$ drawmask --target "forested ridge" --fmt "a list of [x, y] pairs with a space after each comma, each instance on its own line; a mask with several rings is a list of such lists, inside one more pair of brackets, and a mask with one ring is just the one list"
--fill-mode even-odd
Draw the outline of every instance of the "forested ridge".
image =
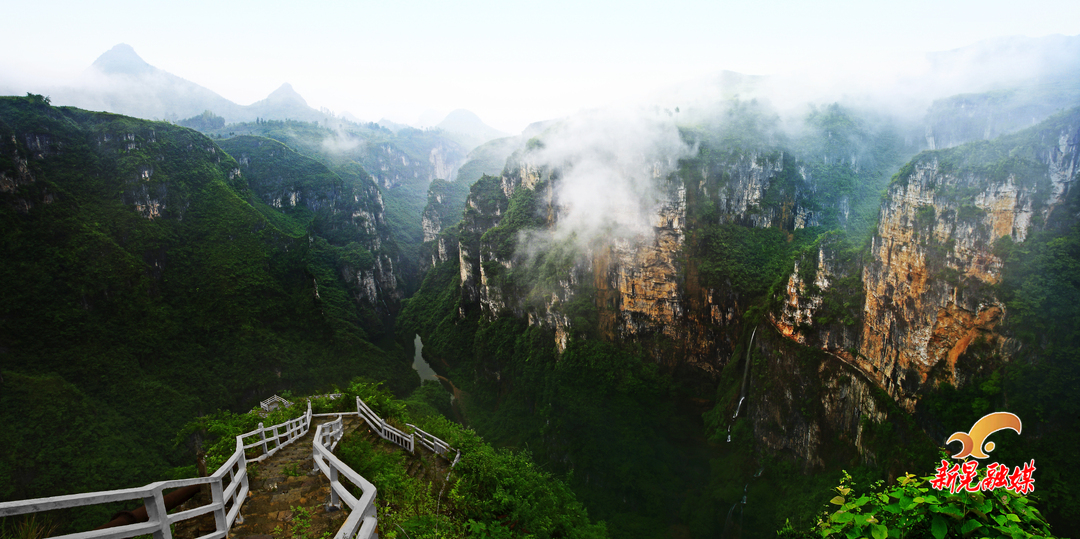
[[0, 494], [5, 500], [135, 486], [171, 476], [178, 467], [193, 473], [192, 449], [174, 440], [181, 425], [195, 417], [219, 409], [245, 409], [279, 389], [312, 390], [362, 374], [383, 380], [399, 393], [419, 384], [392, 340], [376, 340], [385, 327], [352, 298], [338, 266], [350, 258], [366, 255], [320, 228], [320, 216], [281, 214], [256, 198], [237, 162], [205, 135], [165, 123], [52, 106], [41, 96], [0, 98], [0, 172], [5, 180], [0, 205], [3, 233], [0, 243], [0, 269], [7, 284], [0, 293], [0, 366], [3, 370], [2, 412], [6, 435], [0, 463]]

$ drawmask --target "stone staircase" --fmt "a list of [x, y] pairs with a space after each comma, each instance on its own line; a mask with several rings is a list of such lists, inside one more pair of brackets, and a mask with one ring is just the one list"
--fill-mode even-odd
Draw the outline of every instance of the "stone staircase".
[[[263, 462], [248, 465], [250, 491], [241, 511], [243, 522], [237, 521], [228, 534], [233, 538], [260, 539], [322, 539], [326, 533], [333, 537], [348, 516], [341, 510], [327, 511], [326, 504], [330, 496], [329, 481], [320, 473], [314, 470], [312, 455], [313, 436], [318, 424], [331, 421], [337, 418], [317, 418], [312, 424], [307, 434]], [[444, 490], [451, 463], [416, 443], [415, 453], [408, 456], [407, 472], [409, 476], [423, 481], [438, 493]], [[358, 433], [370, 440], [378, 451], [393, 452], [406, 452], [402, 448], [379, 437], [356, 415], [343, 417], [346, 435]], [[211, 514], [175, 524], [172, 535], [178, 539], [194, 539], [214, 531], [214, 522]], [[206, 493], [202, 493], [175, 510], [186, 510], [206, 504], [208, 500]]]

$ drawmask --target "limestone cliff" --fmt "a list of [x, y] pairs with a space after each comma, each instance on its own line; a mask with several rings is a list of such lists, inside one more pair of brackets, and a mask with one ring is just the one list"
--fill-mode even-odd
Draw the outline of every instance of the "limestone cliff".
[[466, 152], [458, 145], [447, 140], [434, 137], [425, 137], [418, 143], [414, 143], [415, 148], [388, 142], [365, 142], [362, 163], [380, 186], [387, 190], [419, 183], [426, 185], [436, 178], [452, 180], [455, 172], [464, 163]]
[[[505, 312], [554, 329], [560, 350], [571, 333], [596, 329], [603, 338], [619, 342], [651, 342], [655, 361], [715, 378], [728, 359], [743, 306], [729, 286], [705, 286], [700, 278], [697, 259], [684, 248], [690, 226], [701, 217], [700, 206], [709, 205], [716, 209], [705, 218], [754, 227], [777, 227], [794, 230], [817, 224], [805, 194], [810, 192], [791, 157], [779, 151], [760, 153], [738, 153], [684, 161], [678, 173], [662, 178], [649, 169], [656, 195], [648, 233], [594, 240], [585, 244], [549, 244], [522, 233], [527, 229], [554, 231], [567, 210], [558, 197], [560, 171], [536, 165], [528, 152], [515, 154], [500, 177], [484, 177], [474, 185], [467, 201], [457, 249], [460, 265], [460, 285], [464, 303], [477, 306], [490, 318]], [[553, 251], [564, 248], [572, 250], [570, 261], [557, 274], [539, 275], [534, 272], [538, 248], [551, 260]], [[572, 327], [571, 303], [586, 299], [596, 311], [595, 328]], [[533, 271], [532, 277], [549, 282], [547, 286], [521, 288], [507, 280], [508, 274]], [[510, 223], [504, 223], [516, 197], [526, 200]]]
[[[551, 330], [559, 351], [574, 337], [630, 344], [690, 385], [723, 383], [729, 366], [744, 367], [734, 352], [745, 351], [752, 323], [757, 330], [747, 394], [718, 397], [717, 408], [729, 419], [741, 408], [762, 448], [800, 458], [811, 469], [842, 453], [864, 461], [900, 460], [879, 454], [885, 444], [927, 442], [909, 416], [927, 384], [946, 380], [958, 386], [971, 377], [956, 362], [975, 341], [1007, 348], [1000, 326], [1007, 313], [993, 286], [1001, 280], [1002, 262], [994, 247], [1004, 236], [1021, 243], [1054, 212], [1077, 177], [1080, 112], [995, 141], [921, 154], [895, 176], [880, 206], [877, 226], [862, 249], [845, 228], [823, 234], [822, 220], [845, 224], [823, 210], [837, 182], [825, 174], [857, 173], [866, 162], [854, 159], [841, 170], [802, 161], [781, 150], [721, 151], [709, 147], [680, 162], [676, 173], [652, 177], [655, 196], [647, 234], [615, 234], [579, 242], [557, 234], [569, 211], [559, 197], [563, 170], [538, 164], [530, 150], [514, 154], [501, 176], [486, 176], [472, 186], [460, 224], [441, 228], [431, 241], [430, 263], [458, 263], [458, 319], [514, 317]], [[888, 438], [878, 425], [903, 423], [901, 438]]]
[[[817, 257], [818, 271], [812, 292], [797, 279], [798, 269], [790, 277], [784, 305], [773, 321], [788, 337], [826, 349], [853, 365], [908, 410], [913, 410], [921, 387], [938, 379], [956, 384], [961, 379], [956, 360], [979, 338], [1003, 347], [1005, 338], [998, 329], [1007, 312], [993, 289], [1002, 277], [1002, 261], [993, 246], [1004, 237], [1019, 244], [1054, 212], [1076, 180], [1080, 158], [1080, 114], [1074, 111], [1012, 136], [919, 155], [896, 176], [882, 204], [877, 231], [872, 238], [864, 266], [835, 264], [835, 254], [823, 249]], [[830, 277], [860, 271], [865, 298], [861, 323], [856, 332], [833, 321], [814, 325], [815, 312], [830, 289]]]
[[400, 265], [400, 257], [391, 234], [381, 193], [372, 178], [362, 173], [344, 179], [314, 159], [299, 154], [284, 144], [272, 139], [249, 136], [242, 136], [221, 141], [221, 147], [236, 159], [252, 193], [265, 205], [276, 209], [308, 227], [308, 232], [328, 239], [331, 245], [345, 246], [355, 244], [373, 256], [343, 257], [338, 268], [342, 280], [349, 286], [355, 301], [363, 302], [387, 318], [395, 312], [402, 296], [398, 281], [397, 269]]
[[451, 255], [451, 244], [456, 242], [440, 236], [441, 232], [455, 225], [461, 217], [469, 187], [466, 183], [458, 182], [451, 182], [440, 179], [434, 179], [428, 189], [428, 200], [422, 215], [423, 241], [421, 248], [420, 267], [421, 275], [436, 264], [448, 260]]

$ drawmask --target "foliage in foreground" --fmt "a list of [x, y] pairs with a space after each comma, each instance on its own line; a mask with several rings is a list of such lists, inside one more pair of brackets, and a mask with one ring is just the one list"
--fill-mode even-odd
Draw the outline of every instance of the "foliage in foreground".
[[[392, 538], [478, 537], [489, 538], [608, 537], [605, 523], [591, 523], [587, 511], [563, 481], [537, 467], [529, 453], [494, 448], [475, 433], [445, 418], [451, 396], [436, 383], [427, 382], [404, 400], [397, 398], [380, 383], [357, 377], [335, 399], [317, 398], [312, 400], [313, 413], [355, 412], [355, 398], [360, 397], [370, 408], [395, 427], [408, 432], [407, 423], [415, 424], [461, 450], [461, 458], [446, 483], [409, 476], [408, 471], [414, 457], [387, 442], [373, 442], [354, 433], [347, 434], [336, 451], [343, 461], [376, 486], [381, 536]], [[278, 409], [264, 417], [256, 409], [242, 415], [223, 410], [188, 423], [176, 438], [178, 442], [196, 433], [206, 438], [207, 470], [214, 470], [235, 451], [235, 436], [255, 429], [260, 422], [267, 426], [293, 419], [306, 411], [306, 399], [298, 398], [291, 407]], [[432, 456], [421, 456], [424, 469], [437, 469]]]
[[372, 442], [357, 436], [346, 436], [338, 450], [339, 457], [378, 487], [380, 529], [385, 537], [472, 537], [489, 538], [608, 537], [604, 522], [591, 523], [586, 510], [564, 482], [539, 468], [528, 453], [493, 448], [474, 432], [448, 420], [436, 412], [438, 399], [449, 400], [449, 395], [429, 383], [416, 391], [405, 401], [398, 400], [376, 384], [354, 381], [349, 392], [357, 393], [391, 424], [413, 423], [446, 441], [461, 452], [461, 457], [445, 485], [407, 476], [407, 454], [401, 451], [385, 452], [382, 442]]
[[1030, 498], [1005, 489], [997, 489], [988, 493], [961, 491], [955, 494], [928, 488], [931, 477], [919, 478], [910, 473], [898, 478], [897, 484], [883, 489], [881, 481], [874, 483], [870, 491], [861, 494], [856, 491], [851, 476], [844, 472], [844, 477], [828, 509], [822, 513], [814, 529], [809, 531], [795, 530], [790, 524], [778, 532], [780, 538], [823, 537], [871, 537], [875, 539], [921, 537], [940, 539], [948, 537], [1052, 537], [1049, 526]]

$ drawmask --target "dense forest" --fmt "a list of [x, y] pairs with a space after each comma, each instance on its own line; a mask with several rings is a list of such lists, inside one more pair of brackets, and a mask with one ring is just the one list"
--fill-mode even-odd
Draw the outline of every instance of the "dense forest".
[[[352, 236], [334, 235], [351, 224], [348, 216], [334, 221], [335, 212], [279, 211], [262, 201], [237, 162], [203, 134], [170, 124], [51, 106], [39, 96], [0, 99], [3, 238], [0, 269], [10, 285], [3, 288], [0, 367], [3, 371], [3, 420], [7, 426], [0, 472], [4, 500], [134, 486], [169, 476], [173, 468], [193, 465], [188, 449], [173, 442], [183, 423], [220, 408], [245, 408], [279, 389], [310, 390], [360, 374], [376, 377], [401, 394], [419, 384], [371, 305], [351, 299], [355, 285], [342, 277], [341, 267], [372, 265], [374, 256]], [[317, 163], [289, 152], [295, 161], [295, 182], [332, 184], [338, 190], [359, 190]]]

